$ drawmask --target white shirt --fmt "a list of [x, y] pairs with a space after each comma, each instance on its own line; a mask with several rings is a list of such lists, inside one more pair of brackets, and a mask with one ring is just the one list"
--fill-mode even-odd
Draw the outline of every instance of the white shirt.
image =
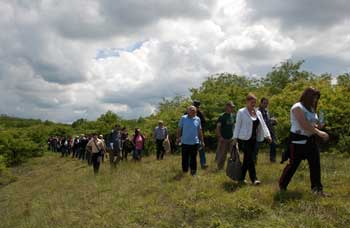
[[310, 136], [314, 133], [305, 130], [301, 127], [293, 111], [294, 109], [299, 108], [304, 112], [305, 118], [311, 125], [317, 124], [318, 122], [318, 117], [316, 113], [310, 111], [303, 106], [302, 103], [298, 102], [299, 103], [294, 104], [291, 109], [290, 112], [291, 128], [291, 132], [298, 134], [308, 136]]
[[[251, 138], [252, 134], [253, 122], [254, 118], [250, 115], [248, 109], [246, 108], [242, 108], [237, 112], [235, 128], [234, 129], [234, 138], [244, 140], [248, 140]], [[271, 137], [268, 129], [262, 115], [260, 111], [256, 109], [256, 115], [259, 120], [260, 123], [257, 130], [257, 141], [261, 142], [265, 139], [263, 138]]]

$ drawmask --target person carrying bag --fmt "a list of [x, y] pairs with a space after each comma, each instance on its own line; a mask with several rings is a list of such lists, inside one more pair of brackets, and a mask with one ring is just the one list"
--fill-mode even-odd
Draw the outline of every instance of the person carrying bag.
[[226, 175], [235, 181], [239, 181], [240, 180], [242, 175], [242, 171], [241, 166], [242, 166], [237, 148], [236, 146], [233, 146], [231, 151], [231, 155], [227, 163]]

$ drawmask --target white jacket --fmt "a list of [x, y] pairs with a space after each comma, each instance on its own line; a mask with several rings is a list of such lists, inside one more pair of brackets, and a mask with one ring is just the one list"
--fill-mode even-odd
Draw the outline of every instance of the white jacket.
[[[234, 138], [237, 139], [245, 140], [249, 140], [252, 134], [253, 122], [247, 108], [241, 108], [237, 113], [235, 126], [234, 131]], [[256, 109], [255, 111], [260, 123], [257, 130], [257, 141], [261, 142], [265, 139], [263, 138], [271, 137], [268, 129], [262, 115], [260, 111]]]

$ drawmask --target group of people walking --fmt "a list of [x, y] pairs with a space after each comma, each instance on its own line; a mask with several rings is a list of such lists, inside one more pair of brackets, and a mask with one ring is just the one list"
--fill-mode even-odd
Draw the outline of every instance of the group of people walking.
[[[257, 97], [250, 92], [246, 97], [246, 105], [237, 111], [232, 101], [228, 101], [225, 106], [225, 112], [218, 117], [215, 130], [218, 141], [215, 159], [218, 170], [223, 170], [228, 156], [236, 148], [243, 152], [243, 160], [241, 168], [241, 176], [239, 180], [242, 184], [248, 183], [245, 179], [248, 172], [251, 184], [257, 185], [261, 183], [257, 176], [256, 169], [259, 147], [262, 142], [268, 142], [270, 149], [270, 162], [276, 162], [276, 135], [274, 130], [277, 120], [271, 116], [268, 110], [269, 100], [264, 97], [260, 100], [260, 104], [257, 109]], [[314, 193], [324, 195], [323, 188], [321, 181], [320, 154], [316, 140], [318, 136], [326, 142], [329, 138], [328, 134], [321, 130], [325, 124], [318, 120], [317, 105], [320, 98], [320, 92], [313, 88], [307, 88], [296, 103], [291, 107], [290, 114], [291, 128], [283, 158], [290, 161], [284, 169], [279, 181], [280, 190], [285, 191], [294, 174], [302, 160], [307, 159], [310, 170], [311, 188]], [[110, 134], [104, 138], [95, 134], [88, 137], [83, 136], [72, 138], [50, 137], [48, 143], [50, 149], [55, 152], [61, 152], [62, 156], [71, 156], [84, 160], [93, 165], [95, 174], [97, 173], [101, 162], [108, 150], [111, 167], [115, 167], [121, 160], [126, 160], [130, 152], [135, 161], [141, 161], [146, 139], [139, 128], [136, 128], [133, 136], [129, 138], [127, 129], [116, 124]], [[196, 176], [197, 170], [197, 154], [199, 154], [201, 169], [207, 168], [205, 150], [204, 129], [206, 122], [204, 114], [201, 110], [199, 101], [194, 101], [192, 105], [188, 107], [186, 112], [179, 120], [176, 135], [176, 145], [181, 145], [181, 164], [183, 173], [190, 172], [191, 176]], [[160, 120], [152, 133], [156, 148], [156, 160], [163, 160], [166, 151], [170, 150], [169, 134], [168, 129], [164, 126], [164, 122]]]
[[[215, 159], [219, 170], [223, 169], [228, 155], [235, 146], [243, 152], [243, 162], [241, 168], [241, 174], [240, 183], [246, 183], [245, 177], [248, 171], [252, 184], [257, 185], [261, 183], [257, 176], [255, 165], [257, 164], [259, 145], [264, 141], [268, 143], [270, 147], [270, 162], [276, 162], [276, 136], [274, 130], [274, 126], [278, 122], [268, 113], [268, 99], [263, 97], [260, 101], [260, 107], [256, 109], [257, 98], [254, 94], [249, 93], [246, 98], [246, 106], [242, 108], [235, 114], [235, 106], [232, 101], [227, 102], [224, 113], [218, 118], [217, 123], [216, 132], [218, 139], [218, 145]], [[299, 101], [294, 104], [290, 111], [291, 126], [289, 138], [284, 153], [289, 162], [284, 169], [279, 181], [279, 186], [281, 191], [285, 191], [291, 179], [302, 160], [307, 159], [309, 166], [312, 192], [324, 196], [323, 188], [321, 182], [320, 155], [316, 141], [316, 137], [320, 137], [323, 141], [327, 141], [329, 137], [327, 133], [321, 130], [325, 124], [318, 120], [317, 109], [317, 105], [320, 98], [320, 92], [313, 88], [307, 88], [300, 97]], [[197, 162], [196, 157], [199, 150], [205, 148], [203, 132], [203, 126], [200, 118], [197, 114], [199, 108], [194, 105], [189, 106], [186, 114], [181, 117], [178, 125], [177, 136], [177, 142], [182, 144], [182, 169], [186, 174], [190, 169], [190, 174], [195, 176], [197, 171]]]
[[[74, 137], [65, 137], [53, 136], [48, 139], [48, 149], [54, 152], [61, 153], [62, 157], [72, 156], [72, 158], [77, 158], [81, 160], [86, 160], [89, 165], [93, 165], [95, 173], [98, 173], [100, 164], [104, 159], [105, 157], [109, 159], [111, 167], [116, 167], [120, 161], [128, 159], [128, 154], [132, 154], [133, 161], [141, 161], [142, 155], [144, 152], [146, 137], [142, 133], [140, 128], [136, 128], [133, 136], [129, 137], [127, 129], [116, 124], [109, 135], [104, 136], [96, 134], [95, 133], [88, 136], [83, 135]], [[156, 144], [157, 154], [157, 159], [162, 160], [166, 152], [170, 150], [170, 144], [168, 136], [168, 131], [163, 122], [160, 120], [157, 127], [154, 130], [153, 137]]]

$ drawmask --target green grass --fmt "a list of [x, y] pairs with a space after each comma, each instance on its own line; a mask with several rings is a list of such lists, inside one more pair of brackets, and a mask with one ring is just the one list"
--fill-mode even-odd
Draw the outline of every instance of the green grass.
[[267, 154], [261, 153], [256, 171], [263, 184], [257, 187], [252, 185], [240, 186], [226, 177], [225, 172], [216, 172], [212, 153], [208, 157], [210, 167], [204, 171], [199, 169], [198, 176], [194, 178], [188, 175], [182, 176], [180, 170], [180, 156], [167, 156], [164, 161], [156, 161], [154, 157], [145, 158], [141, 163], [124, 162], [112, 172], [106, 162], [102, 165], [100, 175], [95, 177], [91, 168], [84, 163], [68, 158], [61, 158], [55, 154], [48, 154], [43, 157], [34, 159], [20, 167], [13, 170], [16, 181], [0, 188], [0, 227], [165, 227], [350, 227], [350, 176], [348, 170], [350, 160], [339, 155], [322, 154], [322, 176], [325, 190], [333, 196], [326, 198], [321, 198], [310, 194], [308, 168], [306, 162], [302, 163], [292, 181], [287, 192], [283, 194], [278, 193], [277, 181], [284, 165], [268, 163]]

